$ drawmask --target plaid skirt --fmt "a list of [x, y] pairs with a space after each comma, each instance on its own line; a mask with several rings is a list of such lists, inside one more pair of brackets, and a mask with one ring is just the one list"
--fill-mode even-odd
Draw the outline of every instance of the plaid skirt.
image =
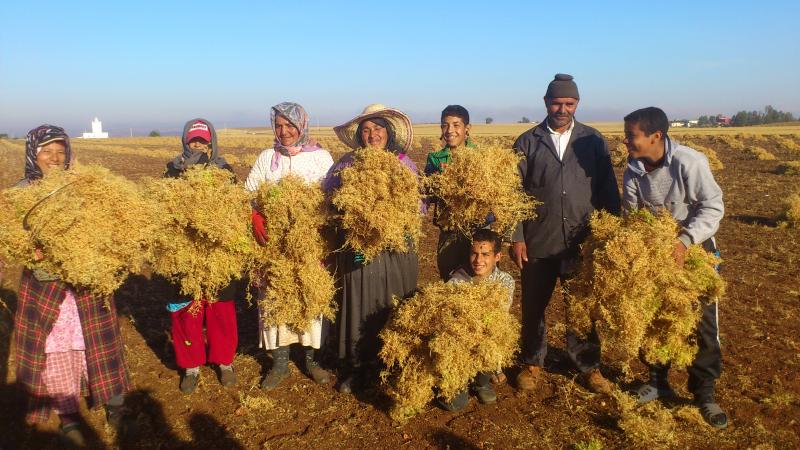
[[[47, 358], [45, 351], [46, 340], [57, 318], [68, 287], [61, 281], [38, 281], [28, 269], [22, 275], [18, 297], [18, 305], [15, 317], [14, 346], [17, 363], [16, 379], [29, 397], [26, 419], [31, 423], [47, 421], [54, 404], [45, 377]], [[76, 299], [85, 346], [86, 379], [93, 406], [105, 404], [111, 397], [124, 394], [132, 388], [124, 358], [120, 331], [114, 301], [105, 302], [103, 298], [97, 298], [84, 291], [76, 290]]]

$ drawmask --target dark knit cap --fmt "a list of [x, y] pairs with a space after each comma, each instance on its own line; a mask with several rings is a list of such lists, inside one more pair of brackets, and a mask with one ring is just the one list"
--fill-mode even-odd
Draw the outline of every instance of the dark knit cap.
[[553, 81], [549, 84], [544, 98], [569, 98], [580, 99], [577, 86], [573, 80], [573, 76], [566, 74], [556, 74]]

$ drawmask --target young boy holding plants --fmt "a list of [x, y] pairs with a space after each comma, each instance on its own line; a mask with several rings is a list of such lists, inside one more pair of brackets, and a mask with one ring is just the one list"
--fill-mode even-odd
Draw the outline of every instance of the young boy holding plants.
[[[484, 228], [476, 231], [471, 237], [469, 256], [463, 260], [462, 267], [453, 272], [447, 283], [478, 283], [482, 281], [488, 281], [497, 282], [509, 292], [505, 308], [510, 309], [512, 303], [515, 284], [513, 277], [509, 274], [499, 269], [498, 264], [502, 255], [501, 250], [502, 242], [501, 238], [496, 232]], [[472, 388], [480, 403], [485, 404], [491, 404], [496, 402], [496, 394], [490, 382], [495, 374], [482, 372], [475, 377]], [[468, 389], [466, 389], [454, 397], [450, 402], [440, 400], [441, 407], [449, 411], [458, 411], [467, 406], [469, 400]]]
[[[236, 284], [232, 283], [218, 294], [219, 301], [212, 302], [202, 299], [181, 298], [169, 303], [167, 307], [171, 317], [171, 333], [177, 364], [184, 372], [180, 385], [181, 392], [189, 394], [195, 391], [199, 381], [201, 366], [209, 362], [218, 366], [220, 383], [227, 388], [236, 384], [236, 376], [232, 365], [238, 342], [238, 331], [234, 299], [236, 295]], [[212, 124], [206, 120], [197, 118], [186, 122], [182, 137], [182, 153], [166, 165], [165, 177], [177, 178], [190, 167], [196, 165], [207, 165], [214, 166], [231, 171], [231, 180], [235, 182], [234, 170], [218, 153], [216, 134]], [[200, 302], [200, 308], [192, 308], [193, 302]], [[205, 339], [202, 335], [205, 321]]]
[[[469, 135], [471, 128], [468, 110], [459, 105], [449, 105], [441, 112], [441, 139], [445, 142], [445, 146], [438, 151], [428, 152], [424, 173], [428, 176], [442, 172], [450, 161], [452, 157], [452, 152], [461, 147], [476, 148], [475, 144], [471, 141]], [[451, 274], [466, 259], [469, 252], [469, 239], [456, 232], [441, 230], [437, 247], [437, 267], [442, 280], [447, 280]], [[437, 198], [430, 198], [429, 202], [435, 205], [433, 219], [435, 225], [439, 226], [437, 219], [440, 208], [447, 207], [439, 203]]]
[[[669, 123], [664, 111], [653, 106], [634, 111], [625, 117], [625, 144], [629, 152], [628, 165], [623, 178], [623, 207], [627, 212], [646, 207], [654, 211], [667, 209], [680, 225], [680, 230], [675, 240], [673, 254], [676, 264], [683, 266], [688, 245], [700, 244], [709, 252], [718, 253], [714, 237], [724, 213], [722, 193], [711, 172], [708, 161], [702, 153], [673, 141], [667, 134]], [[729, 422], [727, 416], [714, 399], [716, 381], [721, 371], [721, 355], [718, 328], [717, 301], [704, 303], [701, 319], [697, 326], [698, 353], [689, 369], [688, 387], [704, 419], [714, 428], [725, 428]], [[650, 366], [650, 380], [636, 392], [640, 405], [662, 397], [675, 396], [668, 382], [668, 367]]]

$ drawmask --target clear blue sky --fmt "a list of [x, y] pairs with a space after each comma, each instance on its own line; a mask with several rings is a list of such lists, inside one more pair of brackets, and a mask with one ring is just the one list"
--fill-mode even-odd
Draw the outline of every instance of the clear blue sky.
[[406, 110], [415, 122], [436, 121], [443, 106], [456, 102], [469, 108], [476, 122], [490, 115], [498, 121], [516, 122], [523, 114], [536, 121], [543, 116], [542, 95], [555, 72], [573, 73], [582, 97], [577, 117], [582, 120], [620, 120], [625, 113], [642, 106], [659, 105], [673, 118], [764, 108], [765, 104], [800, 114], [800, 6], [798, 1], [733, 1], [613, 2], [393, 1], [175, 2], [171, 1], [83, 2], [11, 0], [0, 5], [0, 131], [20, 135], [44, 121], [62, 125], [72, 132], [81, 132], [96, 114], [117, 135], [131, 127], [137, 132], [178, 130], [187, 119], [202, 115], [219, 126], [266, 126], [268, 107], [284, 100], [299, 101], [321, 125], [341, 123], [375, 101]]

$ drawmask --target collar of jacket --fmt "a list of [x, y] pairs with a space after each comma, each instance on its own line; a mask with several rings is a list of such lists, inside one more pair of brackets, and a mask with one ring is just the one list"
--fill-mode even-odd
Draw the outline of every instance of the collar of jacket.
[[[672, 141], [668, 135], [665, 139], [666, 146], [663, 165], [665, 167], [670, 165], [673, 158], [675, 147], [677, 147], [678, 143]], [[639, 177], [641, 177], [647, 174], [647, 172], [642, 161], [638, 159], [631, 159], [629, 156], [628, 161], [628, 168]]]
[[[555, 154], [555, 149], [549, 131], [548, 132], [547, 118], [546, 118], [533, 129], [533, 135], [535, 136], [543, 143]], [[579, 137], [589, 134], [588, 128], [577, 120], [573, 119], [574, 125], [569, 142], [568, 147]]]

